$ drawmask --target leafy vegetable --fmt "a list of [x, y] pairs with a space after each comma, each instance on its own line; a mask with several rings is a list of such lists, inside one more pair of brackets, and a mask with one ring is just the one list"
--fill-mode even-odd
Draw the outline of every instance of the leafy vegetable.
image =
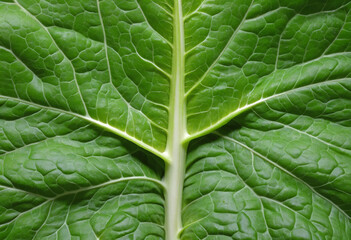
[[183, 1], [159, 0], [0, 0], [0, 239], [243, 239], [351, 239], [351, 0], [189, 0]]

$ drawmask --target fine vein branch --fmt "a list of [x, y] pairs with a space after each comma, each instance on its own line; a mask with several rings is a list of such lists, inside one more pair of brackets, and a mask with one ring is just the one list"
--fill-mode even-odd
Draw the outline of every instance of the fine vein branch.
[[178, 239], [178, 233], [181, 228], [181, 208], [184, 172], [186, 153], [186, 144], [182, 144], [186, 133], [186, 121], [184, 95], [184, 41], [183, 20], [181, 4], [181, 0], [177, 0], [174, 5], [174, 46], [173, 55], [171, 89], [170, 96], [169, 133], [166, 151], [170, 159], [170, 163], [166, 164], [165, 181], [167, 188], [165, 199], [166, 201], [165, 213], [166, 215], [165, 222], [166, 240], [174, 240]]

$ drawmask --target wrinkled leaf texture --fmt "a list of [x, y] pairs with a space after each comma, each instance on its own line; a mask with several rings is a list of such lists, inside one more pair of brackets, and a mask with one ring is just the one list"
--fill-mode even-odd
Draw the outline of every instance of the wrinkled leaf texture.
[[176, 49], [173, 44], [182, 37], [184, 42], [184, 71], [182, 75], [186, 117], [186, 142], [191, 140], [187, 152], [183, 193], [181, 239], [351, 239], [351, 0], [182, 0], [182, 19], [184, 35], [174, 36], [174, 1], [167, 0], [0, 0], [0, 239], [165, 239], [165, 193], [168, 187], [164, 183], [165, 161], [177, 161], [166, 154], [169, 137], [169, 117], [173, 112], [171, 87], [177, 67], [172, 62]]

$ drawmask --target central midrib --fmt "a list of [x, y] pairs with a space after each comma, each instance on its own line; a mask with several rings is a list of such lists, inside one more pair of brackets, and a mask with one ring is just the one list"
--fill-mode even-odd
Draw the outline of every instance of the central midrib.
[[165, 180], [166, 187], [165, 198], [165, 222], [166, 240], [174, 240], [178, 239], [178, 233], [182, 226], [181, 219], [182, 195], [184, 174], [184, 170], [187, 144], [182, 143], [186, 136], [186, 114], [184, 92], [184, 38], [183, 21], [181, 0], [175, 0], [174, 5], [173, 41], [174, 43], [171, 86], [170, 93], [169, 131], [166, 153], [169, 157], [170, 161], [166, 163]]

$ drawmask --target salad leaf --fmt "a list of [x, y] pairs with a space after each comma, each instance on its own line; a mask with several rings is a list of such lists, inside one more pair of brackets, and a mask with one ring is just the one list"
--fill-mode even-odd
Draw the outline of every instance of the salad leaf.
[[351, 11], [351, 0], [186, 0], [121, 0], [0, 0], [0, 239], [287, 239], [351, 239]]

